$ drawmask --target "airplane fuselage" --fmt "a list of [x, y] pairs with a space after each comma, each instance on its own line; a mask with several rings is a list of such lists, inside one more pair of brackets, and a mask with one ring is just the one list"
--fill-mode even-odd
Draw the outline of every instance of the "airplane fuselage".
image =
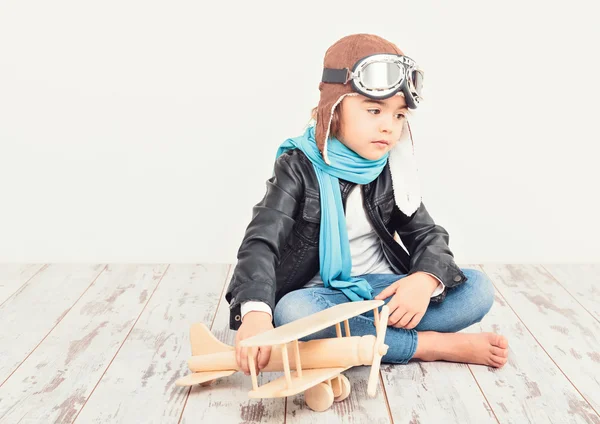
[[[365, 365], [370, 365], [373, 360], [376, 337], [372, 335], [313, 340], [306, 342], [298, 342], [298, 347], [302, 369], [346, 367]], [[187, 361], [191, 371], [195, 372], [239, 370], [237, 363], [235, 350], [193, 356]], [[261, 371], [266, 372], [284, 371], [281, 345], [273, 346], [269, 362]], [[296, 360], [294, 343], [287, 343], [287, 349], [290, 369], [296, 369]]]

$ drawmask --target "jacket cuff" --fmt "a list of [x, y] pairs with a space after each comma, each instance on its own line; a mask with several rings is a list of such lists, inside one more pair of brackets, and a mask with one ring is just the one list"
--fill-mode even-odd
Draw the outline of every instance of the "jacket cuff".
[[442, 302], [445, 298], [447, 294], [447, 290], [444, 290], [442, 293], [435, 297], [432, 297], [429, 302], [438, 303]]
[[433, 261], [429, 259], [420, 259], [410, 271], [408, 275], [418, 272], [422, 272], [430, 274], [437, 278], [446, 288], [452, 288], [461, 284], [468, 280], [467, 278], [460, 268], [453, 263], [450, 264], [439, 261]]
[[435, 290], [433, 292], [430, 297], [432, 298], [436, 297], [440, 294], [445, 290], [445, 287], [443, 283], [440, 278], [433, 274], [428, 272], [422, 272], [429, 275], [435, 278], [439, 283]]
[[262, 302], [252, 301], [242, 302], [241, 309], [241, 320], [243, 321], [245, 315], [250, 312], [255, 311], [268, 313], [272, 317], [272, 311], [270, 307], [266, 303]]
[[230, 321], [229, 325], [231, 330], [233, 330], [237, 331], [241, 325], [241, 306], [242, 305], [238, 304], [236, 306], [230, 307]]
[[242, 320], [242, 304], [249, 302], [260, 302], [266, 304], [272, 311], [274, 308], [274, 299], [275, 297], [270, 285], [265, 284], [265, 285], [244, 288], [244, 284], [239, 289], [234, 291], [234, 293], [226, 293], [226, 299], [230, 305], [230, 329], [237, 330], [241, 326]]

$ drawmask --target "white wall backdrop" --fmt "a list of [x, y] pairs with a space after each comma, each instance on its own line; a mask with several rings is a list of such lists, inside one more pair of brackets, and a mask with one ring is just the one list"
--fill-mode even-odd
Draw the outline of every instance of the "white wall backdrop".
[[210, 2], [188, 1], [1, 1], [0, 8], [0, 262], [234, 262], [254, 204], [262, 198], [279, 143], [301, 133], [317, 100], [324, 51], [340, 37], [357, 32], [376, 33], [394, 42], [425, 69], [425, 101], [413, 126], [425, 202], [435, 221], [450, 231], [450, 246], [459, 262], [596, 262], [600, 261], [599, 78], [597, 3], [589, 1], [394, 1]]

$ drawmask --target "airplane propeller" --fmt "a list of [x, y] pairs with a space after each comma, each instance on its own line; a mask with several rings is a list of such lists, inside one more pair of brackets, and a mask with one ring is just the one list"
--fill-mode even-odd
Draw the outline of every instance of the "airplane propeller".
[[379, 374], [380, 366], [382, 357], [388, 352], [388, 346], [384, 344], [385, 337], [389, 315], [389, 309], [386, 304], [382, 308], [379, 321], [376, 325], [376, 332], [377, 334], [374, 346], [373, 361], [371, 367], [367, 390], [367, 394], [371, 397], [374, 397], [376, 393], [377, 381]]

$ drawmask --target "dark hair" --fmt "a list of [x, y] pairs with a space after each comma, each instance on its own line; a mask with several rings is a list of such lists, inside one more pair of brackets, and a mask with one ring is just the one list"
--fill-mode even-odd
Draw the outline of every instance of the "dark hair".
[[[341, 129], [341, 121], [340, 112], [341, 102], [334, 110], [334, 111], [329, 134], [330, 137], [334, 137], [339, 139], [339, 133]], [[318, 107], [314, 107], [311, 112], [311, 118], [317, 120], [317, 113]]]

